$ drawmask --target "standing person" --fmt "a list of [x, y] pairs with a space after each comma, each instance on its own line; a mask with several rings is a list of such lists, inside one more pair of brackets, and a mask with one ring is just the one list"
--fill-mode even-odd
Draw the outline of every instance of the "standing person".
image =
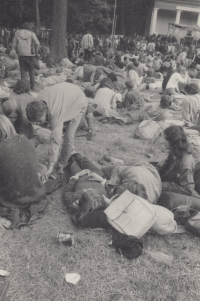
[[[34, 71], [35, 55], [37, 52], [40, 46], [40, 44], [35, 34], [31, 30], [32, 27], [30, 23], [27, 22], [23, 24], [22, 29], [17, 31], [15, 34], [13, 42], [13, 47], [18, 55], [19, 57], [19, 62], [21, 73], [21, 79], [26, 79], [26, 72], [29, 72], [31, 88], [33, 91], [35, 87]], [[35, 46], [35, 52], [33, 49], [33, 43]]]
[[150, 52], [154, 52], [155, 50], [155, 44], [153, 39], [152, 42], [149, 43], [147, 47], [148, 51]]
[[[27, 117], [31, 122], [36, 122], [41, 125], [43, 125], [49, 122], [52, 130], [50, 140], [49, 159], [48, 168], [44, 175], [44, 179], [48, 179], [53, 170], [54, 165], [58, 158], [60, 149], [62, 142], [63, 125], [65, 125], [64, 141], [62, 147], [60, 156], [58, 162], [58, 172], [62, 173], [68, 162], [71, 152], [74, 148], [74, 136], [83, 115], [86, 111], [87, 105], [87, 100], [85, 95], [80, 88], [75, 85], [68, 83], [61, 83], [47, 88], [41, 91], [38, 96], [38, 101], [34, 101], [28, 104], [26, 109]], [[53, 172], [52, 176], [56, 177]]]
[[89, 61], [92, 56], [92, 52], [94, 43], [93, 42], [93, 38], [89, 30], [88, 30], [84, 36], [83, 37], [81, 43], [82, 48], [84, 51], [84, 60]]

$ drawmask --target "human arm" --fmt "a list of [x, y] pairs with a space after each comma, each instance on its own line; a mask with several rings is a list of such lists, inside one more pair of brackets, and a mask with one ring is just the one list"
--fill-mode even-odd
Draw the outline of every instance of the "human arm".
[[107, 179], [105, 179], [94, 172], [90, 174], [89, 175], [87, 179], [89, 181], [100, 182], [104, 187], [107, 181], [105, 180]]
[[36, 33], [32, 33], [33, 35], [32, 34], [32, 39], [34, 42], [36, 46], [36, 52], [38, 52], [40, 45], [40, 43], [35, 34]]
[[17, 42], [18, 44], [17, 38], [17, 34], [16, 32], [13, 40], [13, 47], [17, 54]]

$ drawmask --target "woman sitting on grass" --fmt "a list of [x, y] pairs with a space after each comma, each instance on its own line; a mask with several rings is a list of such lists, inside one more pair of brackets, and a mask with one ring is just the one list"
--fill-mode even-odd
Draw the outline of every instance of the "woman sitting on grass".
[[189, 127], [196, 127], [198, 122], [200, 109], [200, 102], [199, 87], [197, 83], [193, 82], [194, 83], [187, 84], [184, 89], [187, 95], [183, 98], [182, 105], [182, 114], [183, 118], [186, 122], [186, 125]]
[[179, 90], [179, 86], [178, 85], [179, 83], [186, 84], [188, 79], [188, 75], [185, 68], [186, 67], [180, 66], [177, 71], [178, 72], [174, 72], [170, 77], [166, 85], [166, 93], [169, 95], [179, 95], [181, 94]]
[[[12, 228], [19, 227], [23, 221], [25, 224], [35, 213], [36, 215], [40, 212], [43, 212], [47, 205], [47, 202], [45, 194], [45, 188], [38, 176], [37, 156], [34, 148], [29, 140], [23, 135], [18, 135], [13, 126], [7, 117], [3, 115], [0, 115], [0, 171], [1, 169], [0, 178], [0, 207], [0, 217], [5, 211], [5, 207], [10, 209], [10, 218], [12, 222]], [[8, 223], [3, 220], [0, 220], [0, 225], [7, 227]]]
[[6, 100], [2, 105], [2, 111], [5, 116], [10, 120], [14, 127], [17, 134], [22, 134], [26, 136], [31, 142], [34, 146], [37, 146], [39, 143], [39, 138], [36, 133], [31, 122], [28, 121], [26, 117], [24, 117], [22, 111], [21, 106], [15, 101], [17, 100]]
[[194, 159], [189, 146], [186, 135], [182, 127], [178, 126], [171, 126], [164, 130], [166, 142], [166, 149], [170, 150], [167, 159], [161, 162], [156, 166], [161, 178], [162, 182], [162, 193], [158, 202], [161, 205], [169, 209], [177, 208], [180, 205], [186, 205], [190, 206], [195, 209], [200, 210], [200, 196], [195, 190], [194, 176], [195, 166]]
[[171, 109], [176, 111], [180, 111], [181, 109], [180, 107], [176, 105], [172, 102], [172, 98], [168, 95], [163, 95], [161, 99], [160, 103], [158, 106], [157, 104], [148, 106], [145, 111], [143, 120], [152, 120], [158, 122], [166, 120], [169, 114], [168, 113], [166, 109]]
[[184, 132], [183, 128], [179, 126], [170, 126], [164, 130], [164, 134], [166, 141], [166, 149], [169, 150], [169, 154], [166, 160], [163, 161], [157, 164], [157, 169], [159, 172], [162, 182], [162, 189], [170, 191], [171, 187], [173, 191], [189, 195], [193, 194], [194, 188], [194, 181], [193, 177], [194, 171], [195, 166], [193, 157], [188, 143], [186, 134]]

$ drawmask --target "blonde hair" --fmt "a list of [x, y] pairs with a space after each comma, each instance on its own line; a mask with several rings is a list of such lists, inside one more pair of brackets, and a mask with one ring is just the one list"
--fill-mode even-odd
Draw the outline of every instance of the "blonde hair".
[[5, 116], [4, 115], [0, 115], [0, 142], [5, 141], [3, 140], [8, 140], [12, 138], [17, 135], [17, 134], [12, 124], [9, 119]]

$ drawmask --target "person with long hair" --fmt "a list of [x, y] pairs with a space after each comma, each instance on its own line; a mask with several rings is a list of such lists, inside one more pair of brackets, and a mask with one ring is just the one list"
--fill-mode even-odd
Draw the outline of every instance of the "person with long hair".
[[185, 93], [186, 91], [186, 95], [183, 99], [182, 104], [182, 114], [183, 118], [186, 122], [186, 125], [189, 127], [196, 127], [198, 122], [200, 109], [200, 103], [199, 86], [197, 83], [193, 82], [191, 83], [186, 85], [184, 89]]
[[[39, 212], [43, 212], [47, 205], [46, 194], [45, 188], [38, 176], [37, 159], [35, 150], [30, 141], [23, 135], [18, 135], [15, 130], [12, 124], [6, 116], [0, 114], [0, 171], [1, 169], [0, 178], [0, 217], [5, 211], [5, 207], [15, 211], [15, 213], [10, 212], [11, 219], [13, 228], [17, 227], [21, 224], [22, 220], [27, 222], [33, 215]], [[23, 215], [24, 209], [25, 213]]]
[[175, 72], [170, 76], [168, 81], [166, 85], [166, 93], [171, 96], [172, 95], [179, 95], [181, 94], [179, 90], [179, 86], [178, 85], [179, 83], [186, 84], [188, 80], [188, 75], [185, 67], [181, 66], [179, 66], [176, 72]]
[[170, 189], [170, 183], [175, 183], [171, 186], [175, 187], [183, 193], [191, 193], [194, 189], [194, 181], [193, 177], [194, 171], [195, 166], [194, 161], [187, 139], [187, 137], [182, 127], [178, 126], [170, 126], [164, 130], [164, 134], [166, 142], [166, 149], [170, 151], [167, 159], [161, 162], [157, 165], [157, 169], [159, 172], [162, 181], [162, 185], [164, 190]]
[[26, 136], [33, 144], [35, 147], [39, 143], [39, 139], [37, 135], [31, 122], [30, 123], [24, 115], [23, 117], [23, 113], [20, 104], [18, 104], [16, 100], [6, 100], [2, 105], [2, 111], [5, 116], [10, 120], [14, 127], [17, 134], [22, 134]]

